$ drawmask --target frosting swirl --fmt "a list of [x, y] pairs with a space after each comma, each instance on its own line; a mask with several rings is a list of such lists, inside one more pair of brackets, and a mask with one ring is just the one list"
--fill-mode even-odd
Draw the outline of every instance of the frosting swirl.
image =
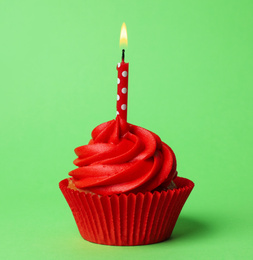
[[77, 188], [87, 190], [102, 195], [107, 195], [134, 192], [132, 193], [151, 191], [160, 186], [166, 188], [176, 176], [176, 159], [173, 151], [167, 144], [163, 143], [159, 137], [152, 132], [141, 127], [130, 124], [123, 120], [121, 117], [117, 116], [115, 120], [108, 121], [96, 127], [92, 132], [92, 138], [88, 145], [80, 146], [74, 150], [78, 158], [74, 160], [74, 164], [79, 167], [68, 174], [73, 177], [74, 184]]

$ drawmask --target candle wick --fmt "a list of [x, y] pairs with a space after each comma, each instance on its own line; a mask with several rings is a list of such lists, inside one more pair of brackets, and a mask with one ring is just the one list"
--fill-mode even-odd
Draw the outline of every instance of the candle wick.
[[125, 54], [125, 49], [122, 49], [122, 62], [124, 62]]

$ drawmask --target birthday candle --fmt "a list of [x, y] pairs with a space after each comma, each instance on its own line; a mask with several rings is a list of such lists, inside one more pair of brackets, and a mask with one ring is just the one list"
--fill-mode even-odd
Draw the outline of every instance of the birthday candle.
[[[117, 85], [118, 83], [117, 94], [117, 116], [122, 116], [120, 117], [127, 121], [127, 110], [128, 90], [128, 81], [129, 67], [129, 63], [125, 63], [124, 59], [125, 57], [125, 49], [123, 49], [122, 52], [122, 62], [117, 65], [118, 74]], [[125, 23], [123, 23], [121, 30], [120, 44], [124, 44], [127, 45], [127, 35]]]

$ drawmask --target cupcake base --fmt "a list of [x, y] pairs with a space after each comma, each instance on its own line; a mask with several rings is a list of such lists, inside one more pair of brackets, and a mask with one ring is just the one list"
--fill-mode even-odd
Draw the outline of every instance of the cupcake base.
[[194, 186], [193, 182], [185, 178], [177, 177], [174, 180], [177, 188], [170, 190], [158, 192], [158, 191], [134, 194], [133, 193], [117, 195], [103, 196], [78, 191], [68, 187], [69, 179], [62, 180], [59, 184], [61, 190], [70, 207], [81, 235], [84, 239], [94, 243], [110, 245], [125, 246], [129, 246], [150, 244], [164, 241], [170, 237], [182, 208], [190, 193]]

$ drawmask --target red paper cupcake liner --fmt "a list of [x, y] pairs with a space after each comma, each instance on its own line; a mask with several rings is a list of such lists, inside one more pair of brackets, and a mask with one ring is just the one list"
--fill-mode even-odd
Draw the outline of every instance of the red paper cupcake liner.
[[84, 239], [94, 243], [110, 245], [124, 246], [128, 246], [150, 244], [160, 242], [169, 238], [172, 232], [182, 208], [194, 186], [193, 182], [185, 178], [177, 177], [174, 181], [177, 187], [176, 189], [158, 192], [159, 191], [134, 194], [134, 193], [117, 195], [105, 196], [82, 192], [68, 188], [68, 179], [62, 180], [59, 184], [61, 190], [71, 209], [81, 235]]

